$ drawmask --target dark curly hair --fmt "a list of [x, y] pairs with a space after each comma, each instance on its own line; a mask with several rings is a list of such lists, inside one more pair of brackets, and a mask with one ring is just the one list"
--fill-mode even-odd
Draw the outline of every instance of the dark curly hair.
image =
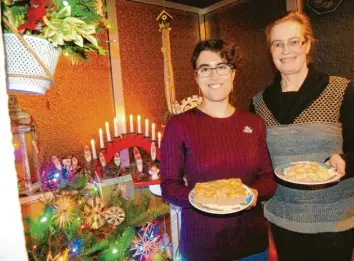
[[194, 50], [191, 61], [192, 63], [193, 69], [196, 70], [196, 63], [199, 56], [202, 51], [206, 51], [206, 50], [214, 52], [219, 54], [222, 59], [228, 64], [233, 66], [235, 70], [239, 61], [240, 57], [238, 50], [235, 44], [229, 44], [225, 42], [222, 40], [205, 40], [197, 44]]

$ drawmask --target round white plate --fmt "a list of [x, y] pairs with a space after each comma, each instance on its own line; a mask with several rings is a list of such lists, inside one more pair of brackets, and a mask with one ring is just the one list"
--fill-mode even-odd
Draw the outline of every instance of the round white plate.
[[328, 169], [330, 176], [330, 178], [322, 181], [308, 181], [294, 180], [286, 176], [286, 169], [296, 164], [301, 163], [311, 163], [311, 161], [300, 161], [298, 162], [294, 162], [281, 165], [275, 168], [274, 172], [277, 177], [287, 182], [304, 185], [320, 185], [334, 182], [338, 181], [341, 177], [340, 173], [336, 172], [336, 170], [328, 165], [324, 163], [322, 163], [316, 162], [319, 164], [324, 167]]
[[194, 188], [189, 194], [189, 202], [196, 208], [204, 212], [214, 214], [220, 214], [222, 215], [235, 213], [243, 210], [249, 207], [251, 203], [253, 198], [253, 194], [251, 190], [248, 186], [244, 185], [243, 186], [246, 190], [248, 196], [247, 197], [247, 203], [245, 204], [237, 204], [229, 208], [223, 210], [219, 209], [214, 209], [210, 207], [205, 206], [201, 204], [196, 203], [194, 200]]

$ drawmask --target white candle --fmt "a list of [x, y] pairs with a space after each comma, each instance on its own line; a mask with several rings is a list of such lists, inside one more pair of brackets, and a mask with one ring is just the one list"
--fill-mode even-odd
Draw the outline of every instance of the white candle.
[[101, 128], [99, 130], [99, 134], [100, 148], [104, 148], [104, 147], [103, 132]]
[[149, 135], [149, 120], [147, 119], [145, 119], [145, 137], [148, 137]]
[[133, 133], [134, 131], [133, 114], [132, 116], [130, 113], [130, 133]]
[[142, 133], [141, 130], [141, 118], [139, 114], [137, 117], [137, 125], [138, 131], [137, 129], [138, 134]]
[[91, 143], [92, 153], [93, 159], [97, 159], [97, 155], [95, 147], [95, 142], [92, 138]]
[[106, 134], [108, 143], [109, 142], [111, 141], [111, 136], [109, 127], [109, 123], [107, 122], [105, 123], [106, 129]]
[[154, 140], [155, 140], [155, 123], [152, 123], [152, 134], [151, 139]]
[[161, 142], [161, 132], [158, 132], [157, 137], [158, 135], [158, 148], [160, 148]]
[[114, 118], [114, 137], [118, 137], [119, 135], [118, 129], [117, 120], [118, 119]]
[[126, 125], [125, 116], [122, 116], [122, 134], [126, 134]]

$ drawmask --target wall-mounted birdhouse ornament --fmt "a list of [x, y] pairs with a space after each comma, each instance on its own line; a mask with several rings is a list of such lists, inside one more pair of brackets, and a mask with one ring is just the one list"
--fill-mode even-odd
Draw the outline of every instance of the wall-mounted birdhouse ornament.
[[171, 23], [172, 19], [172, 16], [165, 11], [166, 10], [163, 10], [156, 19], [157, 20], [159, 24], [159, 28], [162, 29], [166, 29], [170, 28]]

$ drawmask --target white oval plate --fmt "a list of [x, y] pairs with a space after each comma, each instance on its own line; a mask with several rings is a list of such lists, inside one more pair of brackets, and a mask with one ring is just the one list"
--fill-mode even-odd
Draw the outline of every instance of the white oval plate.
[[286, 169], [296, 164], [301, 163], [311, 163], [311, 161], [300, 161], [298, 162], [293, 162], [285, 164], [283, 164], [275, 168], [274, 172], [277, 177], [287, 182], [304, 185], [319, 185], [326, 184], [334, 182], [337, 182], [341, 177], [340, 173], [336, 172], [336, 170], [332, 168], [328, 165], [324, 163], [315, 162], [328, 169], [330, 176], [330, 178], [322, 181], [308, 181], [294, 180], [286, 176]]
[[212, 207], [208, 207], [204, 205], [196, 203], [194, 200], [194, 188], [189, 194], [189, 202], [196, 208], [204, 212], [214, 214], [218, 214], [222, 215], [236, 213], [245, 209], [249, 207], [251, 203], [253, 198], [253, 194], [251, 189], [248, 186], [244, 185], [243, 186], [246, 190], [248, 195], [247, 198], [247, 204], [237, 204], [232, 207], [233, 208], [221, 209], [213, 209]]

